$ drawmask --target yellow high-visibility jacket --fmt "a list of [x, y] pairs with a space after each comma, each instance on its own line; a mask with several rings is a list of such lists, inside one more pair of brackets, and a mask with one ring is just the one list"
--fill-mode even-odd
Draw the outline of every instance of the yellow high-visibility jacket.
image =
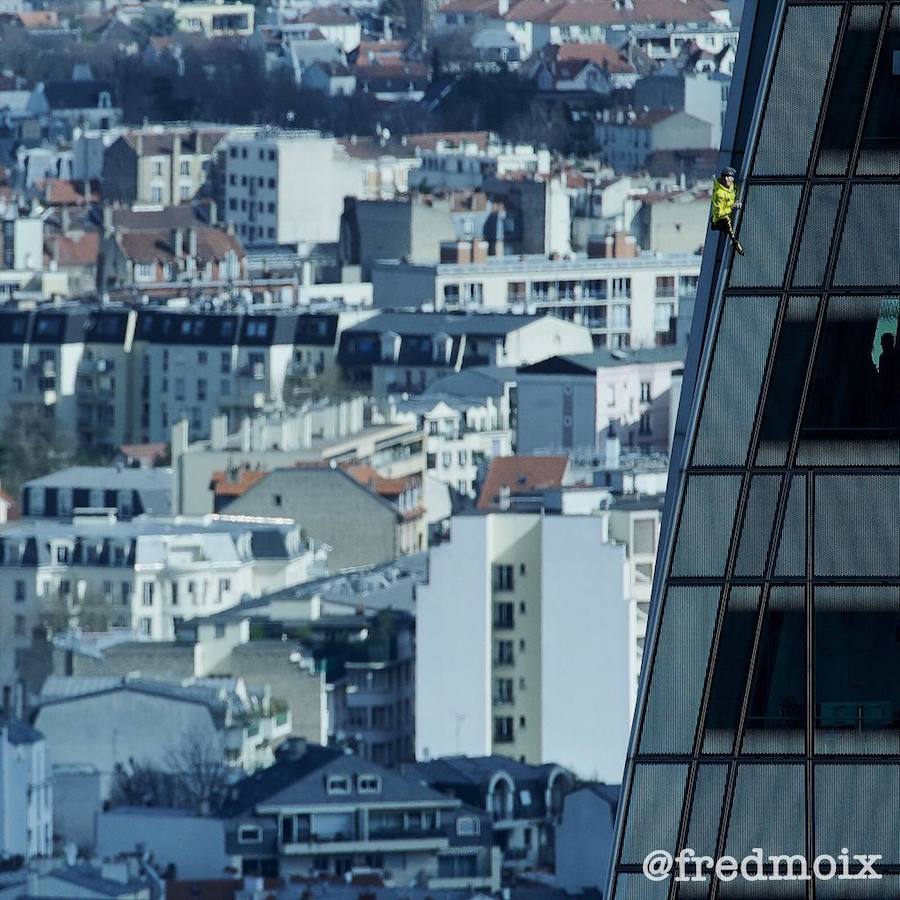
[[736, 185], [734, 182], [731, 187], [727, 187], [716, 177], [713, 182], [712, 199], [712, 222], [715, 223], [724, 218], [731, 215], [736, 201]]

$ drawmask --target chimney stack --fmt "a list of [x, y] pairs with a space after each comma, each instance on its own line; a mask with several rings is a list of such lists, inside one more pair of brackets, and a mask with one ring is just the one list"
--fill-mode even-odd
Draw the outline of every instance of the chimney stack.
[[171, 243], [174, 256], [178, 259], [182, 258], [184, 251], [184, 231], [180, 228], [173, 228], [171, 234]]

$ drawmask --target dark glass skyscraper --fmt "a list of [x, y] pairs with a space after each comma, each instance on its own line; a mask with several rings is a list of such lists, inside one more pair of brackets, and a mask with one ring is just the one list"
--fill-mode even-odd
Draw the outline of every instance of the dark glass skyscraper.
[[[900, 355], [900, 4], [747, 0], [720, 161], [736, 168], [745, 203], [738, 233], [747, 255], [740, 257], [716, 234], [707, 241], [677, 430], [642, 682], [625, 777], [611, 883], [614, 900], [900, 898]], [[881, 880], [649, 880], [640, 869], [646, 854], [659, 848], [675, 854], [685, 846], [713, 858], [746, 856], [758, 847], [775, 854], [878, 854]]]

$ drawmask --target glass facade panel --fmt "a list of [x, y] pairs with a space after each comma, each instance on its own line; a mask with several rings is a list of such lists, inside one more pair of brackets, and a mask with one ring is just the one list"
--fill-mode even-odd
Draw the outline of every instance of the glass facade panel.
[[878, 56], [876, 72], [861, 143], [860, 154], [857, 165], [857, 173], [865, 175], [900, 175], [900, 66], [897, 59], [900, 54], [900, 9], [895, 6], [891, 14], [890, 24]]
[[697, 476], [689, 478], [682, 517], [682, 527], [678, 539], [673, 566], [673, 575], [695, 577], [721, 577], [724, 570], [740, 484], [740, 478], [729, 476]]
[[[754, 175], [805, 175], [818, 114], [827, 77], [840, 15], [840, 5], [821, 7], [796, 7], [789, 9], [765, 113], [754, 166]], [[790, 131], [794, 138], [788, 142], [784, 139], [785, 131]]]
[[654, 671], [646, 721], [640, 744], [642, 753], [691, 753], [700, 701], [718, 605], [719, 587], [671, 587], [664, 610], [659, 647], [654, 662]]
[[[734, 797], [725, 846], [725, 854], [741, 859], [750, 854], [755, 847], [778, 848], [772, 852], [791, 854], [804, 853], [806, 840], [805, 813], [804, 767], [800, 765], [772, 764], [741, 764], [738, 769]], [[772, 797], [777, 798], [777, 803], [772, 802]]]
[[849, 21], [838, 56], [833, 85], [827, 105], [821, 139], [817, 175], [840, 175], [845, 173], [849, 163], [850, 153], [859, 125], [867, 85], [866, 76], [871, 70], [877, 45], [877, 35], [883, 7], [876, 5], [856, 5], [852, 9]]
[[622, 853], [622, 861], [639, 865], [650, 851], [675, 845], [687, 774], [687, 765], [667, 764], [642, 764], [635, 767], [629, 802], [629, 818], [636, 826], [625, 831]]
[[772, 533], [777, 497], [782, 477], [773, 475], [757, 475], [752, 478], [748, 503], [742, 528], [738, 554], [734, 575], [739, 578], [762, 578], [772, 541]]
[[783, 283], [791, 240], [796, 231], [796, 221], [801, 192], [801, 185], [751, 185], [746, 190], [740, 230], [746, 254], [734, 259], [730, 282], [730, 287], [780, 287]]
[[900, 217], [897, 212], [900, 207], [900, 184], [855, 183], [851, 189], [846, 221], [841, 238], [840, 249], [834, 279], [835, 286], [866, 287], [881, 286], [895, 290], [900, 278]]
[[827, 251], [831, 244], [841, 193], [841, 186], [837, 184], [821, 184], [812, 188], [804, 226], [804, 230], [793, 278], [793, 285], [799, 287], [818, 287], [824, 281], [827, 258]]
[[743, 465], [746, 461], [751, 429], [759, 398], [759, 394], [778, 305], [776, 297], [729, 297], [726, 302], [717, 338], [712, 369], [705, 398], [693, 461], [694, 465]]

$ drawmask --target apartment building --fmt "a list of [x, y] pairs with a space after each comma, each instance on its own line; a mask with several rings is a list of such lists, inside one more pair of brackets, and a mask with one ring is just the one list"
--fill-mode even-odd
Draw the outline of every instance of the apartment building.
[[191, 201], [206, 182], [211, 159], [227, 132], [222, 127], [187, 128], [172, 126], [148, 126], [140, 129], [126, 131], [105, 149], [103, 156], [102, 180], [104, 201], [117, 201], [128, 205], [149, 204], [168, 206]]
[[77, 509], [102, 508], [115, 510], [117, 519], [124, 521], [143, 514], [163, 516], [172, 514], [173, 469], [164, 467], [146, 468], [91, 466], [75, 466], [27, 481], [23, 484], [20, 512], [23, 517], [48, 518], [64, 518], [72, 516]]
[[390, 418], [395, 421], [410, 421], [416, 423], [425, 436], [426, 467], [428, 474], [446, 484], [462, 497], [473, 499], [477, 496], [478, 481], [492, 458], [512, 454], [513, 433], [508, 426], [508, 421], [490, 398], [472, 399], [430, 393], [404, 400], [390, 399]]
[[53, 851], [53, 800], [47, 744], [44, 734], [22, 721], [3, 717], [0, 721], [0, 855], [5, 859], [20, 857], [26, 860], [50, 855]]
[[316, 132], [287, 132], [272, 130], [244, 130], [233, 132], [222, 146], [225, 171], [225, 209], [222, 217], [234, 225], [238, 237], [248, 246], [338, 241], [339, 224], [345, 196], [359, 196], [364, 190], [363, 173], [364, 167], [348, 154], [346, 148], [334, 138], [323, 136]]
[[44, 624], [56, 631], [78, 625], [88, 630], [124, 628], [145, 639], [172, 639], [176, 621], [235, 605], [244, 597], [302, 582], [315, 572], [313, 553], [291, 520], [216, 517], [137, 517], [127, 522], [117, 520], [113, 513], [103, 510], [76, 515], [68, 522], [34, 519], [6, 529], [0, 539], [0, 594], [10, 599], [0, 618], [0, 641], [9, 651], [0, 658], [0, 677], [4, 709], [18, 709], [23, 701], [22, 666], [36, 627]]
[[238, 307], [219, 309], [174, 304], [139, 309], [111, 305], [93, 306], [72, 303], [28, 309], [0, 308], [0, 417], [25, 404], [49, 409], [63, 429], [77, 436], [81, 444], [109, 451], [129, 442], [168, 441], [172, 425], [184, 416], [198, 437], [208, 437], [210, 419], [224, 412], [231, 428], [236, 430], [244, 417], [283, 407], [286, 393], [294, 406], [342, 390], [342, 374], [335, 357], [342, 330], [373, 315], [371, 311], [339, 308], [327, 313], [300, 313], [271, 306], [257, 313]]
[[488, 757], [448, 756], [400, 767], [403, 773], [416, 777], [432, 788], [460, 799], [469, 805], [482, 810], [492, 818], [494, 839], [502, 854], [505, 867], [516, 870], [532, 870], [553, 863], [555, 829], [561, 818], [565, 802], [575, 783], [574, 775], [556, 764], [529, 765], [508, 757], [496, 754]]
[[684, 347], [670, 346], [622, 350], [597, 349], [590, 354], [551, 358], [517, 370], [517, 450], [521, 453], [587, 452], [600, 449], [611, 426], [622, 448], [664, 452], [668, 450], [680, 388], [679, 374], [683, 366]]
[[518, 366], [544, 359], [558, 348], [569, 348], [561, 352], [589, 352], [592, 348], [590, 332], [585, 327], [553, 317], [504, 314], [383, 312], [377, 316], [347, 329], [341, 336], [337, 359], [348, 383], [368, 386], [380, 399], [392, 393], [422, 393], [439, 377], [473, 366]]
[[234, 428], [244, 416], [260, 412], [267, 407], [281, 408], [286, 375], [293, 358], [297, 314], [276, 311], [255, 314], [161, 310], [141, 310], [135, 336], [136, 348], [141, 364], [140, 433], [148, 441], [167, 441], [173, 424], [183, 418], [190, 422], [191, 430], [199, 437], [208, 437], [211, 419], [222, 412]]
[[4, 416], [24, 406], [46, 409], [66, 431], [75, 433], [77, 418], [76, 385], [78, 369], [85, 347], [85, 327], [88, 317], [87, 309], [79, 308], [66, 310], [52, 307], [35, 311], [0, 310], [0, 398], [4, 399]]
[[445, 755], [487, 756], [498, 753], [533, 764], [553, 761], [584, 777], [618, 778], [625, 758], [636, 678], [624, 547], [611, 542], [604, 516], [499, 512], [453, 517], [449, 541], [430, 550], [429, 582], [419, 587], [417, 601], [416, 755], [420, 760]]
[[[280, 412], [244, 418], [235, 432], [229, 432], [225, 415], [214, 416], [209, 439], [190, 441], [190, 425], [184, 419], [175, 426], [172, 437], [172, 455], [175, 478], [176, 509], [181, 513], [199, 514], [213, 511], [215, 503], [241, 494], [253, 480], [274, 469], [303, 465], [326, 468], [352, 463], [369, 466], [387, 479], [423, 474], [425, 466], [422, 432], [410, 423], [366, 425], [364, 398], [357, 396], [334, 403], [323, 401], [308, 405], [292, 413]], [[243, 487], [228, 488], [229, 483]], [[222, 488], [215, 494], [216, 484]]]
[[397, 772], [335, 749], [315, 747], [296, 740], [285, 743], [274, 766], [235, 785], [234, 797], [225, 812], [225, 849], [244, 875], [295, 877], [335, 876], [352, 878], [357, 870], [380, 874], [391, 884], [423, 883], [430, 888], [500, 889], [500, 852], [492, 846], [491, 819], [483, 813]]
[[548, 314], [588, 328], [596, 345], [614, 348], [648, 347], [671, 342], [670, 331], [682, 296], [695, 296], [701, 257], [688, 255], [642, 255], [619, 258], [592, 258], [579, 256], [555, 260], [544, 256], [490, 257], [478, 262], [439, 263], [432, 261], [380, 260], [373, 265], [374, 306], [384, 308], [417, 307], [427, 303], [440, 311], [480, 310], [498, 312], [513, 311]]

